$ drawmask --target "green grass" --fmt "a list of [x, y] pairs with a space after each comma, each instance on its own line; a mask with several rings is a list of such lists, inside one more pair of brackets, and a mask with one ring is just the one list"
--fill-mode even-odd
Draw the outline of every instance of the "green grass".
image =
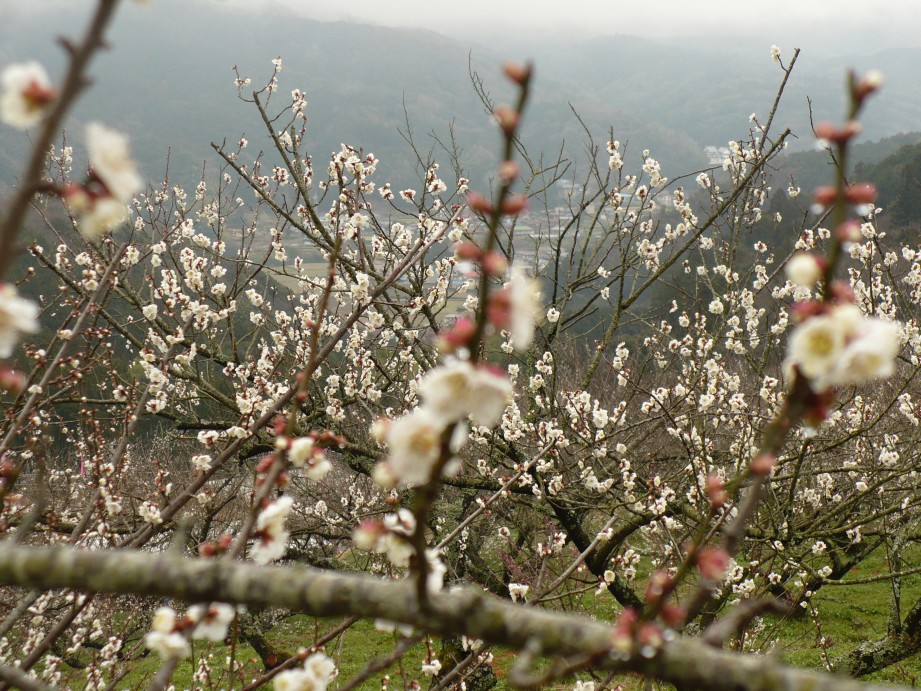
[[[834, 642], [828, 653], [833, 660], [861, 642], [885, 635], [891, 596], [890, 582], [884, 580], [854, 586], [826, 586], [813, 598], [819, 614], [815, 619], [807, 613], [796, 617], [766, 617], [763, 630], [753, 641], [753, 646], [763, 652], [774, 651], [785, 663], [804, 668], [822, 669], [821, 650], [817, 643], [820, 633]], [[394, 634], [376, 630], [373, 621], [359, 621], [326, 645], [326, 652], [338, 663], [340, 685], [350, 679], [375, 658], [389, 654], [394, 647]], [[320, 620], [302, 615], [287, 618], [266, 634], [267, 641], [278, 650], [294, 653], [300, 648], [309, 648], [320, 637], [340, 624], [342, 620]], [[211, 654], [213, 688], [240, 688], [240, 676], [230, 679], [226, 674], [227, 649], [221, 645], [196, 643], [193, 659], [181, 662], [172, 679], [177, 689], [192, 688], [192, 680], [201, 654]], [[424, 689], [429, 681], [421, 674], [421, 665], [426, 653], [426, 646], [421, 642], [411, 648], [401, 660], [386, 670], [372, 675], [358, 688], [380, 690], [383, 674], [391, 675], [391, 689], [400, 688], [412, 679], [418, 679]], [[891, 666], [864, 680], [916, 686], [921, 678], [921, 659], [914, 657]], [[153, 654], [129, 663], [132, 671], [117, 685], [118, 689], [145, 688], [159, 667], [159, 661]], [[611, 618], [615, 609], [612, 598], [607, 593], [596, 597], [591, 592], [578, 595], [578, 605], [601, 620]], [[250, 646], [241, 644], [235, 648], [235, 659], [243, 664], [242, 678], [247, 682], [265, 673], [260, 660]], [[495, 671], [499, 679], [498, 689], [509, 689], [508, 673], [516, 658], [515, 652], [493, 647]], [[850, 575], [851, 580], [883, 575], [887, 570], [885, 553], [879, 551]], [[902, 614], [921, 597], [921, 574], [903, 579]], [[84, 678], [80, 670], [66, 671], [66, 687], [80, 687]], [[624, 676], [619, 682], [627, 689], [643, 689], [643, 683], [635, 677]], [[921, 554], [906, 554], [907, 567], [911, 568]], [[556, 684], [552, 688], [571, 688], [573, 679]], [[437, 637], [432, 644], [437, 656], [442, 646]]]

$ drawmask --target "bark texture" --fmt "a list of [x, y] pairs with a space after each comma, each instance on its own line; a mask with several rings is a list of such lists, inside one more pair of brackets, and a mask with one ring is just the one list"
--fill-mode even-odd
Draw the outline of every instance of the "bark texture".
[[637, 654], [623, 658], [611, 653], [611, 626], [588, 618], [510, 604], [470, 587], [433, 597], [429, 609], [420, 608], [412, 582], [386, 582], [369, 576], [327, 572], [305, 567], [264, 567], [223, 560], [187, 560], [175, 555], [132, 551], [97, 551], [5, 545], [0, 548], [0, 584], [42, 589], [71, 588], [83, 591], [154, 595], [196, 602], [216, 601], [283, 608], [320, 617], [350, 615], [404, 622], [436, 634], [462, 634], [492, 643], [563, 657], [579, 657], [596, 669], [632, 671], [650, 675], [683, 688], [712, 689], [718, 691], [880, 691], [900, 688], [868, 685], [846, 678], [783, 666], [772, 657], [735, 654], [713, 648], [698, 640], [678, 638], [668, 643], [650, 659]]

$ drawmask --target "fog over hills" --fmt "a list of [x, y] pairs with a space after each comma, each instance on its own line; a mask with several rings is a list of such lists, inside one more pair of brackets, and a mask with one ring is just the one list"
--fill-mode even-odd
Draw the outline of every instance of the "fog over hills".
[[[564, 140], [568, 157], [585, 159], [583, 124], [601, 144], [611, 127], [619, 140], [629, 142], [635, 164], [642, 149], [649, 148], [669, 177], [707, 166], [702, 148], [745, 136], [752, 111], [766, 117], [782, 72], [769, 58], [769, 45], [754, 41], [687, 38], [678, 41], [621, 35], [549, 42], [544, 34], [510, 40], [502, 48], [421, 29], [403, 29], [344, 22], [322, 22], [296, 16], [280, 3], [249, 14], [218, 3], [159, 0], [144, 7], [127, 2], [117, 17], [111, 36], [112, 51], [99, 57], [92, 67], [96, 85], [82, 100], [68, 126], [78, 151], [82, 137], [81, 123], [98, 118], [129, 133], [148, 176], [155, 181], [163, 176], [167, 149], [171, 148], [171, 176], [188, 184], [199, 176], [203, 160], [214, 160], [209, 143], [246, 134], [255, 148], [263, 143], [260, 120], [251, 106], [238, 102], [231, 69], [234, 64], [257, 85], [265, 82], [277, 54], [284, 58], [279, 101], [295, 87], [307, 92], [310, 129], [308, 145], [319, 163], [343, 141], [374, 152], [382, 159], [381, 172], [398, 187], [414, 182], [417, 160], [398, 130], [406, 131], [406, 115], [419, 148], [435, 147], [435, 157], [446, 166], [450, 160], [435, 140], [450, 141], [452, 127], [466, 169], [482, 180], [493, 167], [498, 138], [470, 82], [468, 64], [484, 78], [487, 89], [500, 101], [509, 91], [499, 75], [499, 67], [506, 57], [533, 57], [538, 72], [523, 136], [531, 151], [557, 152]], [[867, 113], [865, 141], [921, 128], [921, 48], [900, 48], [864, 55], [830, 57], [811, 52], [807, 44], [800, 58], [774, 129], [790, 126], [801, 139], [794, 146], [810, 147], [808, 96], [816, 119], [836, 118], [841, 113], [844, 71], [849, 66], [882, 69], [888, 78], [886, 88]], [[52, 38], [81, 30], [85, 18], [79, 8], [61, 4], [54, 13], [21, 14], [0, 26], [0, 64], [36, 57], [60, 75], [63, 57]], [[21, 133], [0, 129], [0, 173], [7, 182], [15, 174], [25, 148]], [[785, 45], [784, 59], [788, 61], [793, 49]]]

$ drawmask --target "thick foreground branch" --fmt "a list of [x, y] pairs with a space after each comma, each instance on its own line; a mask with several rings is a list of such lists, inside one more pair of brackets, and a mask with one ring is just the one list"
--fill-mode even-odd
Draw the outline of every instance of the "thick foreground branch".
[[787, 667], [771, 657], [735, 654], [718, 650], [696, 640], [681, 638], [671, 641], [650, 660], [636, 654], [625, 660], [611, 654], [612, 627], [591, 619], [506, 603], [473, 588], [465, 588], [432, 598], [430, 611], [419, 608], [412, 582], [384, 581], [367, 576], [322, 571], [304, 567], [268, 567], [208, 560], [189, 560], [173, 555], [158, 555], [136, 551], [91, 551], [6, 545], [0, 546], [0, 584], [42, 589], [69, 588], [92, 592], [147, 595], [176, 598], [192, 602], [219, 601], [242, 604], [279, 607], [319, 617], [350, 615], [404, 622], [438, 634], [461, 634], [521, 650], [526, 647], [550, 656], [588, 656], [594, 668], [639, 672], [688, 688], [765, 691], [850, 691], [898, 688], [866, 685], [849, 679]]

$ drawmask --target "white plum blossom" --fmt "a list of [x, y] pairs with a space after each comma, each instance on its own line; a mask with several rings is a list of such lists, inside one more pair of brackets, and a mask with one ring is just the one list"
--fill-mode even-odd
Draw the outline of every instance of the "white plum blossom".
[[510, 310], [510, 317], [509, 330], [511, 334], [514, 348], [520, 352], [526, 351], [530, 346], [533, 340], [536, 323], [541, 314], [539, 283], [527, 274], [525, 270], [518, 266], [514, 266], [511, 270], [509, 286]]
[[900, 348], [901, 327], [897, 323], [877, 318], [867, 318], [864, 323], [861, 330], [845, 349], [835, 374], [836, 385], [857, 384], [874, 379], [883, 378], [893, 375], [895, 368], [895, 360]]
[[530, 586], [519, 583], [509, 583], [508, 587], [510, 596], [514, 603], [520, 599], [524, 601], [527, 596]]
[[820, 265], [813, 255], [807, 253], [800, 252], [791, 257], [786, 266], [786, 274], [788, 279], [798, 286], [805, 287], [812, 287], [822, 277], [822, 270]]
[[128, 139], [125, 135], [96, 122], [90, 122], [86, 128], [86, 132], [89, 161], [93, 171], [100, 179], [113, 199], [120, 202], [127, 202], [141, 189], [143, 182], [137, 171], [137, 165], [129, 154]]
[[163, 659], [182, 659], [188, 657], [191, 653], [191, 648], [188, 639], [181, 633], [176, 631], [177, 617], [176, 612], [170, 607], [161, 607], [155, 613], [152, 623], [152, 629], [144, 638], [145, 646], [154, 651]]
[[20, 297], [14, 285], [8, 284], [0, 284], [0, 358], [6, 358], [11, 356], [21, 333], [36, 333], [39, 329], [38, 321], [39, 309], [38, 304]]
[[198, 454], [192, 456], [191, 461], [193, 467], [199, 471], [204, 472], [210, 469], [212, 459], [210, 455], [206, 454]]
[[285, 526], [285, 521], [293, 506], [293, 499], [286, 495], [277, 499], [266, 507], [259, 515], [256, 522], [257, 541], [250, 550], [250, 556], [256, 563], [267, 564], [280, 558], [284, 555], [287, 548], [287, 542], [290, 535]]
[[812, 380], [818, 381], [826, 379], [837, 365], [845, 346], [845, 329], [841, 321], [830, 315], [820, 315], [808, 319], [795, 330], [790, 340], [789, 347], [790, 360], [799, 367], [802, 374]]
[[[95, 239], [117, 227], [128, 219], [129, 210], [126, 204], [142, 186], [142, 181], [138, 173], [136, 164], [129, 154], [127, 136], [97, 123], [88, 123], [87, 128], [87, 144], [91, 169], [100, 184], [88, 187], [69, 185], [64, 192], [64, 196], [71, 211], [79, 216], [79, 230], [87, 239]], [[153, 265], [159, 265], [160, 259], [155, 255], [156, 260]], [[101, 191], [95, 187], [103, 187]]]
[[481, 367], [477, 367], [466, 361], [456, 360], [434, 369], [419, 383], [419, 391], [426, 404], [426, 408], [443, 418], [445, 422], [453, 422], [464, 419], [469, 415], [479, 424], [488, 427], [493, 427], [498, 423], [513, 393], [511, 384], [503, 374]]
[[0, 85], [2, 89], [0, 96], [0, 120], [6, 124], [21, 129], [26, 129], [35, 125], [41, 120], [54, 96], [54, 92], [51, 81], [45, 68], [37, 61], [8, 65], [0, 75]]
[[189, 608], [187, 615], [196, 625], [192, 632], [192, 638], [209, 640], [215, 642], [221, 642], [226, 638], [229, 625], [233, 621], [236, 611], [233, 606], [223, 603], [212, 603], [207, 608], [203, 605], [196, 605]]
[[152, 631], [145, 636], [144, 642], [147, 647], [155, 652], [163, 659], [182, 659], [191, 656], [191, 648], [189, 643], [183, 634], [178, 632], [168, 633], [161, 633], [156, 631]]
[[865, 317], [857, 306], [849, 304], [834, 307], [828, 313], [810, 317], [796, 329], [790, 339], [788, 364], [797, 366], [802, 374], [808, 378], [813, 389], [820, 392], [836, 386], [863, 383], [873, 379], [888, 377], [894, 372], [895, 360], [900, 348], [901, 328], [898, 323], [875, 317]]
[[[390, 449], [387, 459], [387, 464], [399, 481], [419, 485], [430, 482], [433, 469], [441, 455], [442, 437], [447, 425], [443, 417], [425, 407], [421, 407], [393, 421], [386, 430], [385, 440]], [[458, 449], [465, 435], [462, 425], [458, 425], [451, 444], [452, 450]]]
[[319, 481], [323, 479], [332, 467], [330, 462], [320, 448], [316, 446], [314, 438], [308, 436], [295, 439], [291, 442], [288, 451], [288, 458], [293, 466], [299, 468], [306, 468], [307, 477], [312, 480]]
[[315, 440], [311, 437], [302, 437], [293, 440], [290, 444], [288, 452], [289, 461], [296, 467], [304, 467], [313, 454], [315, 449]]
[[315, 653], [305, 660], [303, 668], [282, 671], [274, 679], [274, 690], [279, 691], [325, 691], [335, 672], [335, 663], [329, 657], [322, 653]]

